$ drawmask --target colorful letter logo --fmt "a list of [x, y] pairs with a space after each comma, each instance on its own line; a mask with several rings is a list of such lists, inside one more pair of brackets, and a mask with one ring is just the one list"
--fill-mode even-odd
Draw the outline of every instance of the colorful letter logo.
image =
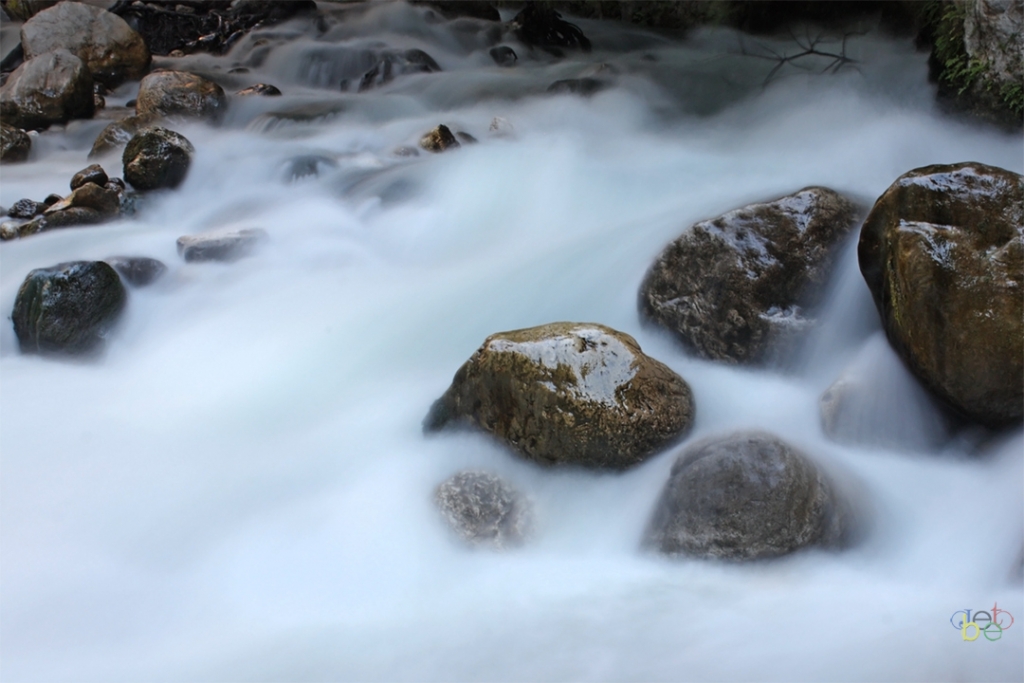
[[973, 642], [983, 635], [985, 639], [993, 642], [1001, 639], [1003, 631], [1011, 627], [1014, 622], [1013, 616], [1007, 611], [999, 609], [996, 602], [990, 612], [981, 610], [973, 612], [969, 609], [959, 610], [952, 615], [950, 621], [954, 628], [960, 631], [962, 640]]

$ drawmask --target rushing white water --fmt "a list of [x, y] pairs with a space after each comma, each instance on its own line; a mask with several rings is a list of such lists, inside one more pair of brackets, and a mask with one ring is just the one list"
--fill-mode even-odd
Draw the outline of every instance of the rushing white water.
[[[0, 246], [0, 307], [10, 312], [20, 281], [34, 267], [121, 254], [159, 257], [171, 270], [156, 286], [132, 291], [123, 322], [99, 361], [73, 362], [19, 355], [10, 323], [0, 329], [0, 670], [4, 680], [1018, 680], [1024, 677], [1024, 592], [1016, 570], [1024, 525], [1024, 439], [1018, 429], [986, 441], [965, 433], [937, 446], [898, 451], [833, 443], [821, 431], [817, 399], [848, 367], [884, 393], [889, 359], [873, 351], [880, 326], [850, 248], [845, 251], [817, 330], [798, 362], [781, 369], [742, 369], [691, 359], [671, 338], [639, 324], [635, 296], [644, 271], [664, 245], [698, 220], [815, 183], [871, 202], [901, 173], [924, 164], [974, 160], [1022, 172], [1021, 139], [951, 121], [934, 110], [924, 55], [906, 41], [865, 34], [847, 46], [858, 63], [826, 77], [787, 68], [762, 89], [773, 62], [743, 55], [738, 34], [712, 30], [677, 39], [609, 23], [579, 22], [595, 51], [557, 61], [511, 41], [521, 59], [512, 70], [492, 65], [484, 23], [429, 21], [429, 10], [388, 3], [361, 14], [332, 9], [322, 36], [304, 19], [251, 35], [226, 57], [194, 56], [158, 64], [212, 73], [231, 90], [262, 80], [280, 86], [285, 97], [234, 99], [224, 126], [179, 125], [198, 152], [183, 187], [151, 198], [135, 218], [101, 226], [56, 231]], [[844, 481], [868, 521], [862, 543], [842, 553], [809, 552], [751, 566], [664, 559], [640, 550], [642, 533], [677, 449], [620, 475], [538, 468], [476, 434], [422, 435], [420, 422], [458, 368], [490, 333], [561, 320], [603, 323], [628, 333], [693, 386], [697, 416], [691, 440], [737, 428], [765, 428], [796, 444]], [[537, 503], [537, 534], [524, 548], [500, 553], [462, 548], [430, 505], [434, 486], [466, 465], [503, 474]], [[30, 164], [2, 168], [1, 204], [65, 192], [103, 122], [85, 122], [39, 135]], [[263, 227], [271, 238], [257, 255], [232, 264], [184, 263], [175, 254], [175, 238], [212, 228]], [[380, 90], [341, 92], [339, 82], [367, 71], [360, 47], [425, 49], [445, 71], [401, 77]], [[989, 609], [995, 602], [1019, 621], [999, 642], [965, 642], [949, 620], [958, 609]], [[441, 122], [481, 139], [456, 151], [410, 158], [392, 154]], [[590, 98], [544, 94], [551, 81], [594, 72], [614, 85]], [[319, 174], [288, 181], [291, 159], [311, 155]], [[934, 418], [926, 402], [906, 407], [912, 434]], [[316, 105], [312, 122], [266, 114]], [[130, 84], [108, 100], [115, 105], [134, 96]], [[111, 174], [121, 174], [116, 156], [101, 160]], [[511, 136], [489, 135], [495, 116]], [[769, 41], [743, 38], [748, 53]], [[251, 74], [226, 74], [247, 59]]]

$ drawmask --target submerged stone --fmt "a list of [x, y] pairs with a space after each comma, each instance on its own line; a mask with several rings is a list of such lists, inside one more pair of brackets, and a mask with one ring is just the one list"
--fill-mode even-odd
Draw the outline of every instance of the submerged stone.
[[167, 271], [167, 266], [159, 260], [147, 257], [138, 257], [116, 256], [105, 259], [121, 276], [126, 282], [135, 287], [143, 287], [153, 283]]
[[434, 502], [448, 525], [465, 541], [471, 544], [503, 548], [521, 544], [530, 530], [532, 514], [528, 503], [521, 493], [498, 477], [487, 473], [474, 471], [461, 471], [440, 484], [435, 491]]
[[267, 234], [264, 230], [256, 228], [228, 231], [221, 231], [198, 235], [182, 236], [177, 241], [177, 250], [180, 256], [187, 262], [195, 262], [212, 261], [229, 262], [237, 260], [251, 254], [259, 244], [267, 238]]
[[806, 456], [773, 435], [759, 432], [742, 432], [699, 442], [686, 448], [674, 464], [649, 526], [647, 541], [662, 553], [737, 560], [750, 560], [780, 556], [808, 546], [837, 547], [848, 538], [852, 519], [830, 480]]

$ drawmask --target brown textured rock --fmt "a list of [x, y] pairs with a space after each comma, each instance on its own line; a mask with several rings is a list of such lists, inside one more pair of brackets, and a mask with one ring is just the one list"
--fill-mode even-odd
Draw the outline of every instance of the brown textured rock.
[[159, 117], [151, 116], [139, 116], [135, 115], [113, 122], [104, 128], [96, 139], [88, 156], [92, 158], [117, 150], [127, 145], [134, 135], [157, 121]]
[[88, 183], [94, 184], [102, 187], [106, 185], [109, 179], [103, 168], [98, 164], [93, 164], [78, 172], [73, 176], [70, 182], [70, 189], [73, 191]]
[[26, 61], [12, 73], [0, 91], [0, 115], [5, 123], [26, 129], [44, 129], [55, 123], [64, 123], [73, 118], [91, 118], [94, 112], [93, 83], [92, 77], [82, 60], [67, 50], [59, 49]]
[[702, 357], [734, 363], [762, 362], [773, 347], [802, 333], [812, 322], [806, 311], [828, 280], [837, 246], [855, 226], [858, 216], [854, 205], [836, 192], [823, 187], [811, 187], [770, 202], [750, 205], [697, 224], [664, 249], [646, 275], [640, 289], [640, 315], [667, 328]]
[[6, 163], [21, 162], [27, 160], [31, 147], [31, 139], [25, 131], [6, 123], [0, 123], [0, 163]]
[[428, 151], [436, 153], [442, 152], [452, 148], [456, 148], [461, 145], [448, 127], [444, 125], [440, 125], [422, 137], [419, 143], [422, 148]]
[[1020, 421], [1024, 412], [1024, 178], [1019, 174], [973, 162], [929, 166], [913, 170], [898, 178], [876, 202], [862, 228], [858, 250], [861, 271], [871, 291], [889, 340], [911, 370], [933, 393], [963, 415], [987, 425], [997, 426]]
[[238, 91], [235, 94], [239, 96], [279, 96], [283, 94], [277, 87], [269, 84], [262, 83], [261, 82]]
[[525, 457], [546, 464], [570, 464], [596, 468], [622, 469], [638, 464], [689, 430], [694, 414], [693, 394], [685, 381], [665, 365], [645, 355], [631, 336], [598, 324], [564, 322], [490, 335], [478, 351], [458, 370], [450, 388], [434, 404], [423, 426], [429, 432], [453, 423], [472, 423], [499, 438]]
[[191, 73], [178, 71], [158, 71], [148, 75], [142, 80], [135, 106], [137, 115], [145, 117], [178, 115], [210, 119], [216, 121], [222, 117], [227, 105], [227, 100], [224, 90], [217, 84], [205, 78]]
[[137, 80], [145, 74], [150, 65], [150, 54], [142, 37], [117, 15], [97, 7], [75, 2], [62, 2], [56, 6], [38, 13], [22, 26], [21, 38], [26, 60], [56, 49], [65, 49], [75, 54], [84, 62], [94, 79], [112, 87], [126, 80]]
[[95, 210], [104, 218], [108, 218], [118, 215], [120, 208], [120, 198], [118, 193], [112, 189], [89, 182], [81, 185], [65, 198], [49, 207], [46, 211], [46, 215], [51, 215], [70, 208], [85, 208]]
[[778, 556], [812, 545], [839, 546], [850, 536], [851, 515], [828, 478], [804, 455], [773, 435], [759, 432], [743, 432], [701, 441], [688, 447], [676, 461], [655, 510], [648, 532], [647, 541], [663, 553], [740, 560], [748, 560]]
[[530, 529], [532, 516], [528, 502], [515, 488], [496, 476], [487, 473], [474, 471], [462, 471], [452, 476], [437, 487], [434, 497], [435, 504], [449, 526], [466, 542], [476, 545], [489, 545], [498, 549], [521, 544]]

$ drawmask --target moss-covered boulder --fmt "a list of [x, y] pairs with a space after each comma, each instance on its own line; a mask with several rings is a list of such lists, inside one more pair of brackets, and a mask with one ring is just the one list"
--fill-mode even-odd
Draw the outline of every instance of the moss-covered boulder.
[[808, 457], [772, 434], [757, 432], [741, 432], [698, 442], [686, 448], [673, 465], [669, 479], [656, 506], [647, 534], [647, 542], [662, 553], [735, 560], [749, 560], [780, 556], [808, 546], [837, 547], [849, 538], [852, 519], [847, 504], [841, 500], [833, 484]]
[[521, 544], [531, 528], [532, 514], [528, 501], [518, 490], [497, 476], [488, 473], [468, 470], [457, 473], [438, 486], [434, 494], [435, 505], [450, 528], [464, 541], [472, 545], [486, 545], [498, 548], [504, 548]]
[[155, 127], [145, 129], [133, 136], [126, 146], [122, 156], [125, 180], [137, 189], [143, 191], [156, 189], [177, 187], [185, 178], [194, 153], [194, 146], [183, 136], [166, 128]]
[[110, 265], [101, 261], [77, 261], [34, 270], [29, 273], [18, 292], [12, 314], [14, 328], [22, 353], [79, 355], [97, 350], [125, 307], [127, 293], [116, 272]]
[[25, 62], [14, 71], [0, 90], [0, 115], [5, 123], [24, 129], [44, 129], [55, 123], [63, 123], [76, 118], [91, 118], [94, 112], [93, 82], [92, 77], [82, 60], [67, 50], [60, 49], [40, 55]]
[[150, 74], [142, 79], [136, 101], [136, 114], [142, 117], [171, 116], [185, 116], [219, 121], [227, 108], [227, 96], [221, 86], [199, 75], [180, 71], [162, 70]]
[[688, 347], [704, 358], [735, 363], [756, 363], [764, 360], [774, 347], [802, 333], [813, 321], [806, 309], [815, 303], [830, 276], [837, 247], [855, 226], [859, 215], [854, 204], [834, 191], [821, 187], [811, 187], [770, 202], [753, 204], [696, 224], [664, 249], [646, 275], [640, 289], [640, 315], [670, 330]]
[[31, 147], [31, 139], [25, 131], [6, 123], [0, 123], [0, 163], [8, 163], [21, 162], [27, 160]]
[[112, 88], [126, 80], [137, 80], [145, 74], [150, 65], [150, 53], [142, 37], [120, 17], [99, 7], [76, 2], [61, 2], [56, 6], [37, 13], [21, 28], [21, 40], [26, 60], [57, 49], [65, 49], [76, 55], [84, 62], [94, 79]]
[[457, 423], [474, 424], [505, 442], [523, 457], [545, 464], [568, 464], [594, 468], [623, 469], [638, 464], [685, 433], [693, 422], [694, 404], [691, 390], [685, 381], [665, 365], [645, 355], [631, 336], [595, 323], [554, 323], [532, 328], [495, 334], [487, 338], [478, 351], [459, 369], [449, 389], [435, 402], [423, 426], [429, 432]]
[[1017, 173], [973, 162], [959, 164], [926, 166], [904, 174], [877, 200], [863, 226], [858, 247], [859, 265], [878, 309], [889, 340], [913, 373], [937, 396], [961, 414], [992, 427], [1021, 421], [1024, 405], [1024, 178]]

